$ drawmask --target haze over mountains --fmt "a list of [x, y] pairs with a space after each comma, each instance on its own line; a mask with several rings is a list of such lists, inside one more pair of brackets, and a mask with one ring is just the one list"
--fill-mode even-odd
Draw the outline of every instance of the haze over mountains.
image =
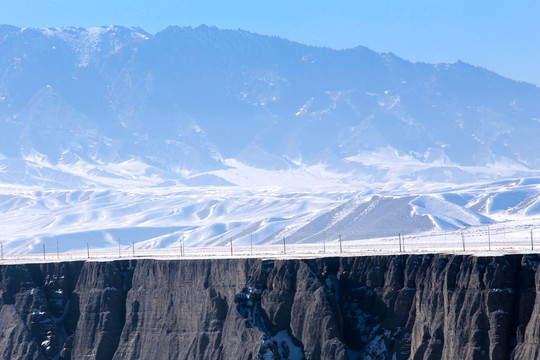
[[[335, 211], [346, 201], [386, 203], [361, 197], [376, 194], [405, 196], [401, 215], [426, 206], [431, 210], [419, 213], [411, 232], [439, 227], [452, 228], [490, 222], [490, 205], [474, 207], [482, 197], [496, 197], [511, 184], [519, 187], [515, 198], [497, 211], [535, 214], [539, 191], [536, 180], [506, 181], [512, 178], [532, 178], [540, 174], [540, 87], [500, 77], [496, 73], [464, 63], [440, 64], [411, 63], [392, 54], [379, 54], [361, 46], [341, 51], [308, 46], [275, 37], [263, 36], [240, 30], [223, 30], [213, 27], [170, 27], [152, 36], [141, 29], [116, 26], [93, 28], [24, 29], [0, 25], [0, 180], [5, 193], [2, 208], [8, 219], [27, 205], [26, 213], [43, 214], [43, 221], [52, 216], [59, 227], [49, 232], [43, 224], [18, 239], [40, 238], [62, 234], [66, 223], [89, 232], [117, 227], [175, 226], [173, 239], [187, 222], [202, 232], [195, 238], [209, 245], [241, 224], [246, 227], [239, 238], [264, 227], [264, 239], [271, 240], [282, 227], [308, 224], [318, 212]], [[283, 197], [250, 220], [232, 219], [230, 209], [222, 211], [219, 219], [212, 218], [213, 211], [168, 220], [159, 206], [111, 213], [106, 206], [121, 208], [127, 188], [175, 188], [166, 205], [181, 214], [184, 206], [200, 206], [183, 198], [184, 185], [205, 193], [199, 186], [216, 186], [221, 193], [200, 208], [213, 209], [230, 191], [237, 204], [263, 203], [269, 186], [311, 196], [298, 196], [310, 205]], [[467, 192], [437, 198], [464, 216], [440, 221], [433, 214], [433, 201], [420, 200], [415, 196], [439, 191], [448, 192], [457, 184]], [[67, 212], [83, 213], [76, 222], [65, 219], [51, 203], [57, 203]], [[499, 185], [485, 185], [492, 193], [488, 194], [468, 185], [501, 180]], [[224, 190], [236, 186], [266, 189], [243, 196], [240, 190]], [[99, 208], [102, 191], [114, 191], [106, 205]], [[285, 218], [279, 226], [265, 227], [267, 218]], [[88, 225], [93, 211], [100, 212], [101, 224]], [[161, 196], [162, 190], [151, 190], [143, 202]], [[82, 189], [88, 196], [65, 195]], [[317, 232], [329, 225], [320, 219]], [[141, 216], [139, 223], [131, 218], [134, 213]], [[35, 189], [50, 191], [36, 194]]]

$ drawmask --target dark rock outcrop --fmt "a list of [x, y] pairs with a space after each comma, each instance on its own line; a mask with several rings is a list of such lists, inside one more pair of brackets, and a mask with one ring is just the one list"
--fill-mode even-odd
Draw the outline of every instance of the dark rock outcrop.
[[196, 260], [128, 260], [109, 262], [75, 262], [0, 266], [0, 358], [13, 359], [283, 359], [532, 359], [540, 357], [540, 278], [537, 254], [485, 257], [428, 254], [422, 255], [379, 256], [286, 260], [232, 259]]

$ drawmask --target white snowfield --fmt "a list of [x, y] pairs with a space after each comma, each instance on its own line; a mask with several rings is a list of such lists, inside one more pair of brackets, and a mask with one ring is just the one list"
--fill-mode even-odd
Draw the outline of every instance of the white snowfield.
[[[135, 161], [113, 165], [104, 165], [101, 172], [86, 169], [79, 163], [74, 166], [56, 166], [50, 176], [45, 173], [53, 168], [37, 156], [29, 163], [43, 180], [42, 185], [24, 185], [4, 182], [0, 184], [0, 235], [2, 262], [140, 257], [176, 258], [227, 257], [234, 256], [279, 257], [379, 254], [393, 254], [401, 252], [465, 252], [494, 254], [537, 251], [534, 242], [535, 230], [540, 227], [540, 178], [533, 177], [457, 186], [445, 183], [397, 180], [378, 183], [361, 179], [352, 182], [345, 174], [328, 171], [323, 167], [300, 167], [286, 171], [268, 171], [250, 168], [238, 162], [231, 163], [229, 169], [220, 171], [219, 176], [231, 183], [241, 183], [241, 186], [189, 186], [167, 183], [158, 177], [147, 176], [147, 167]], [[60, 173], [84, 178], [87, 183], [68, 188], [65, 177], [56, 182], [49, 181]]]
[[316, 256], [350, 254], [451, 251], [482, 252], [530, 251], [530, 239], [540, 220], [540, 146], [540, 89], [461, 62], [435, 65], [408, 62], [391, 54], [380, 54], [363, 47], [340, 51], [303, 45], [283, 39], [212, 27], [169, 27], [153, 36], [137, 28], [121, 27], [36, 29], [2, 26], [0, 38], [0, 261], [55, 259], [103, 259], [128, 256], [177, 257], [183, 248], [187, 257], [232, 256], [250, 256], [264, 256]]

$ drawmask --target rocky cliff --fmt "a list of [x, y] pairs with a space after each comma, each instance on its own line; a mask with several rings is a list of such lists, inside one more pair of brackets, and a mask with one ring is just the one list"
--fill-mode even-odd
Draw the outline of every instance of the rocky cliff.
[[484, 257], [439, 254], [429, 255], [375, 256], [285, 260], [235, 259], [191, 260], [129, 260], [109, 262], [73, 262], [0, 266], [0, 359], [315, 359], [532, 359], [540, 357], [540, 299], [536, 296], [540, 288], [539, 254]]

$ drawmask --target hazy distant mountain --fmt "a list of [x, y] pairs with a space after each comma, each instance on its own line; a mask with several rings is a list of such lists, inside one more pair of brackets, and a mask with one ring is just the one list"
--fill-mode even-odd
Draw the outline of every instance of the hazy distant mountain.
[[153, 36], [138, 28], [123, 27], [34, 29], [0, 26], [0, 155], [13, 160], [44, 155], [53, 166], [82, 161], [92, 164], [112, 164], [136, 160], [149, 166], [155, 174], [171, 179], [228, 167], [223, 159], [235, 159], [252, 167], [276, 170], [294, 168], [300, 164], [324, 164], [332, 171], [380, 177], [382, 158], [375, 163], [363, 163], [361, 154], [377, 152], [390, 153], [425, 164], [436, 164], [436, 170], [422, 169], [411, 175], [446, 181], [470, 180], [458, 166], [488, 167], [501, 162], [517, 169], [540, 169], [540, 89], [536, 86], [507, 79], [487, 70], [463, 63], [433, 65], [409, 62], [391, 54], [382, 54], [360, 47], [340, 51], [303, 45], [280, 38], [258, 35], [244, 31], [223, 30], [213, 27], [169, 27]]
[[181, 236], [189, 246], [227, 246], [232, 240], [239, 244], [276, 244], [286, 237], [290, 243], [318, 243], [343, 236], [346, 240], [446, 232], [469, 228], [480, 234], [488, 225], [505, 239], [507, 230], [517, 239], [524, 237], [519, 232], [538, 215], [540, 207], [540, 89], [464, 63], [434, 65], [408, 62], [392, 54], [380, 54], [363, 47], [339, 51], [299, 44], [284, 39], [204, 26], [193, 28], [170, 27], [153, 36], [138, 28], [121, 27], [37, 29], [0, 26], [0, 210], [5, 230], [0, 236], [7, 253], [35, 252], [58, 241], [63, 249], [116, 246], [118, 237], [135, 242], [137, 248], [175, 247]]

